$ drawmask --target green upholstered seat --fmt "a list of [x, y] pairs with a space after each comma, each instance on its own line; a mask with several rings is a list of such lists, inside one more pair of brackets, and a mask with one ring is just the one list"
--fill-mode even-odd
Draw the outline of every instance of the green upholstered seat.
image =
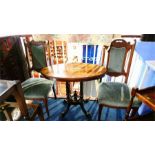
[[[22, 83], [22, 87], [24, 92], [24, 95], [26, 99], [39, 99], [43, 101], [45, 105], [47, 113], [48, 113], [49, 116], [49, 113], [47, 99], [49, 94], [51, 90], [52, 87], [53, 91], [55, 99], [56, 99], [56, 94], [54, 84], [54, 79], [50, 79], [40, 78], [30, 78]], [[47, 47], [45, 42], [39, 41], [41, 42], [32, 41], [29, 43], [25, 44], [27, 50], [26, 55], [27, 53], [28, 64], [28, 68], [29, 66], [30, 71], [34, 70], [38, 72], [40, 72], [41, 69], [45, 67], [47, 67], [47, 63], [46, 59], [49, 59], [47, 58], [46, 57]], [[29, 58], [29, 55], [33, 56], [32, 57], [32, 64], [30, 63], [31, 61]], [[30, 66], [32, 65], [32, 67]], [[30, 73], [31, 75], [31, 72]]]
[[24, 94], [25, 99], [40, 100], [42, 100], [43, 101], [45, 105], [46, 111], [49, 117], [49, 113], [47, 99], [51, 90], [53, 89], [53, 92], [56, 99], [56, 96], [54, 88], [54, 82], [50, 80], [43, 78], [31, 78], [27, 80], [22, 83], [22, 86]]
[[[130, 93], [131, 95], [129, 87], [124, 83], [114, 82], [105, 82], [107, 83], [101, 82], [99, 86], [98, 99], [99, 104], [102, 104], [106, 106], [117, 108], [127, 108], [129, 104], [131, 98]], [[142, 103], [137, 100], [136, 99], [133, 105], [135, 107], [140, 107], [138, 106]]]
[[47, 98], [49, 94], [49, 92], [50, 92], [53, 85], [53, 81], [42, 78], [31, 78], [27, 80], [22, 83], [22, 86], [24, 93], [25, 98], [29, 99], [33, 98], [31, 99], [36, 98], [36, 99], [39, 98]]

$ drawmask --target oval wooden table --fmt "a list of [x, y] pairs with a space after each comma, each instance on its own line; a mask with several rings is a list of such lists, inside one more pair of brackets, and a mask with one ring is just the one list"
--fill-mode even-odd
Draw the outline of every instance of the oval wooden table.
[[[80, 105], [82, 110], [89, 120], [91, 120], [91, 116], [85, 109], [83, 103], [84, 103], [83, 94], [83, 81], [88, 81], [102, 78], [105, 74], [106, 73], [106, 69], [105, 67], [94, 64], [78, 63], [70, 63], [66, 64], [59, 64], [46, 67], [41, 70], [42, 75], [49, 79], [51, 78], [55, 78], [58, 81], [65, 81], [66, 83], [66, 98], [65, 102], [67, 103], [67, 107], [61, 116], [64, 117], [67, 112], [69, 111], [70, 105]], [[76, 91], [75, 90], [73, 95], [71, 95], [70, 85], [70, 82], [80, 82], [80, 96], [78, 96]]]

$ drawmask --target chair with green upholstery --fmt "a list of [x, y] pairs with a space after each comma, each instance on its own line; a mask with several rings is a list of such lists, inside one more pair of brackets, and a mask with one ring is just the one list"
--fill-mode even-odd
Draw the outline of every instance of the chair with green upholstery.
[[[132, 44], [129, 42], [127, 42], [123, 39], [116, 39], [112, 41], [110, 46], [108, 49], [107, 54], [107, 61], [106, 66], [107, 70], [106, 75], [113, 77], [124, 76], [125, 78], [124, 83], [118, 82], [102, 82], [99, 84], [98, 95], [99, 111], [98, 116], [98, 120], [101, 120], [101, 116], [103, 107], [115, 108], [126, 109], [127, 111], [130, 102], [131, 96], [130, 89], [127, 84], [128, 78], [132, 60], [133, 55], [135, 47], [136, 41]], [[140, 103], [138, 102], [134, 104], [132, 105], [134, 105], [133, 109], [138, 108]]]
[[22, 83], [22, 86], [24, 94], [25, 99], [35, 100], [39, 100], [43, 101], [44, 105], [45, 105], [46, 111], [49, 117], [48, 102], [48, 97], [51, 90], [51, 87], [53, 87], [53, 82], [54, 81], [43, 78], [30, 78], [28, 79]]
[[[55, 99], [56, 99], [55, 84], [55, 80], [53, 79], [47, 79], [43, 77], [39, 78], [30, 78], [25, 81], [22, 83], [22, 87], [24, 92], [24, 95], [26, 99], [41, 100], [42, 100], [45, 105], [46, 111], [49, 117], [48, 102], [47, 104], [49, 94], [52, 88]], [[26, 51], [26, 59], [27, 59], [30, 76], [31, 76], [31, 71], [34, 70], [38, 72], [40, 72], [41, 69], [45, 67], [47, 67], [46, 54], [46, 43], [44, 42], [38, 42], [32, 41], [28, 43], [25, 43]]]

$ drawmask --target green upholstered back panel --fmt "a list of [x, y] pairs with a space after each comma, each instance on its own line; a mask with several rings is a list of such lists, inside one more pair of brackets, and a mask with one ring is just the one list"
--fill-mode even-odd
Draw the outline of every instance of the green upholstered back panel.
[[117, 73], [122, 72], [123, 63], [126, 52], [126, 50], [123, 46], [123, 48], [118, 48], [112, 47], [109, 54], [110, 54], [109, 62], [108, 67], [108, 72], [119, 72]]
[[42, 45], [37, 46], [39, 45], [35, 46], [37, 45], [35, 45], [32, 45], [31, 47], [32, 55], [33, 67], [35, 70], [39, 70], [42, 69], [42, 68], [47, 66], [46, 63], [46, 59], [45, 55], [44, 46]]

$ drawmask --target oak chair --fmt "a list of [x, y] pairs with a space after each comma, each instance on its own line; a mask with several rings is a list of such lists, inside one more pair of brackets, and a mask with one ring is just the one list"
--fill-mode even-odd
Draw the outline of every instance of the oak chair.
[[[101, 120], [101, 116], [103, 107], [118, 108], [123, 109], [127, 109], [129, 105], [130, 99], [130, 89], [127, 84], [128, 78], [132, 60], [133, 55], [135, 47], [136, 41], [135, 39], [133, 44], [130, 44], [132, 43], [126, 41], [123, 39], [116, 39], [112, 41], [111, 44], [107, 50], [108, 55], [107, 56], [107, 61], [106, 66], [107, 70], [106, 75], [113, 77], [124, 76], [125, 78], [124, 82], [102, 82], [99, 84], [98, 95], [99, 110], [98, 115], [98, 120]], [[139, 107], [139, 103], [135, 103], [133, 108], [137, 108]]]
[[[43, 77], [39, 78], [30, 78], [25, 81], [22, 83], [22, 87], [24, 92], [24, 95], [26, 99], [38, 100], [42, 100], [45, 106], [47, 114], [49, 115], [48, 105], [47, 101], [48, 101], [49, 94], [52, 88], [55, 99], [56, 99], [56, 96], [54, 84], [55, 81], [52, 79], [47, 79]], [[38, 42], [32, 41], [30, 42], [25, 42], [26, 56], [26, 57], [28, 64], [29, 72], [30, 76], [32, 75], [31, 73], [33, 70], [39, 72], [40, 72], [41, 69], [47, 66], [47, 60], [46, 55], [48, 54], [47, 51], [47, 46], [45, 42]]]

